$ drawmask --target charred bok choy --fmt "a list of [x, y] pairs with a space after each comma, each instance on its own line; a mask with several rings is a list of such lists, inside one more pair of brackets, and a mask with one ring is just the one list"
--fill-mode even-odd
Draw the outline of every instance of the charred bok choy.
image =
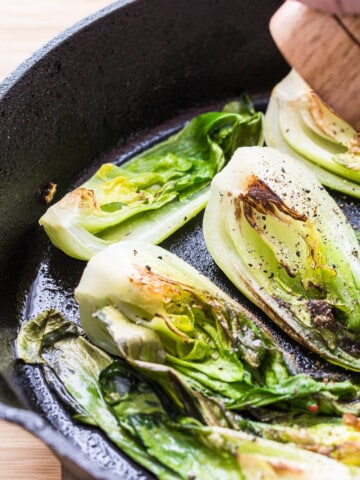
[[204, 233], [207, 246], [215, 261], [236, 286], [291, 336], [329, 361], [351, 370], [360, 371], [360, 305], [359, 300], [360, 266], [360, 249], [354, 232], [340, 209], [308, 168], [293, 158], [269, 147], [245, 147], [237, 150], [228, 165], [213, 181], [209, 200], [204, 219]]
[[262, 124], [262, 113], [255, 111], [249, 99], [246, 97], [241, 101], [226, 105], [223, 112], [209, 112], [196, 116], [179, 132], [119, 166], [112, 164], [105, 164], [88, 180], [80, 187], [74, 190], [48, 209], [40, 221], [53, 244], [72, 257], [87, 260], [95, 253], [110, 244], [123, 238], [132, 239], [140, 238], [145, 241], [158, 243], [169, 235], [204, 208], [207, 199], [209, 184], [216, 173], [220, 171], [237, 147], [244, 145], [259, 145], [263, 143]]
[[[150, 382], [136, 369], [122, 360], [115, 360], [85, 339], [81, 331], [75, 324], [68, 322], [59, 313], [49, 310], [23, 325], [18, 338], [17, 345], [19, 355], [25, 362], [43, 365], [48, 379], [77, 413], [76, 418], [84, 422], [101, 428], [112, 442], [139, 464], [151, 471], [161, 480], [218, 479], [227, 480], [284, 479], [311, 480], [315, 477], [320, 480], [354, 480], [359, 478], [359, 468], [348, 466], [325, 456], [306, 451], [289, 444], [285, 445], [243, 432], [221, 427], [203, 425], [193, 418], [179, 414], [174, 401]], [[67, 393], [59, 385], [59, 380]]]
[[322, 382], [296, 371], [295, 365], [258, 321], [196, 270], [176, 256], [157, 246], [146, 244], [122, 241], [98, 253], [88, 262], [75, 293], [80, 309], [80, 319], [85, 332], [93, 342], [110, 353], [120, 356], [164, 389], [184, 414], [189, 414], [206, 424], [233, 427], [236, 423], [236, 412], [272, 405], [275, 409], [305, 412], [315, 409], [320, 413], [360, 413], [359, 387], [348, 380], [341, 382]]
[[311, 415], [304, 415], [299, 417], [293, 416], [291, 412], [280, 416], [278, 415], [270, 421], [256, 421], [243, 418], [240, 423], [242, 430], [260, 437], [280, 442], [296, 444], [299, 447], [328, 456], [349, 465], [353, 465], [360, 466], [360, 419], [351, 414], [344, 414], [342, 418], [322, 417]]
[[306, 83], [294, 69], [272, 90], [265, 117], [264, 128], [265, 141], [268, 146], [276, 148], [300, 160], [309, 166], [316, 174], [321, 183], [330, 188], [360, 198], [360, 134], [325, 104], [320, 98]]

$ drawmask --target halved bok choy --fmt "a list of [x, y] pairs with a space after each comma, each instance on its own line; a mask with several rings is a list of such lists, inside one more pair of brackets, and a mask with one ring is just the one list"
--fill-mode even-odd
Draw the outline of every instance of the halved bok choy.
[[360, 133], [338, 115], [327, 105], [320, 98], [299, 75], [294, 69], [279, 83], [273, 89], [265, 115], [264, 128], [265, 141], [268, 146], [276, 148], [302, 161], [313, 170], [322, 184], [330, 188], [355, 197], [360, 197]]
[[120, 356], [144, 375], [161, 386], [185, 414], [190, 414], [204, 424], [235, 427], [237, 412], [269, 406], [276, 409], [303, 412], [314, 411], [327, 414], [360, 413], [360, 388], [350, 380], [338, 382], [324, 382], [297, 371], [296, 365], [259, 321], [186, 262], [160, 247], [149, 244], [122, 241], [109, 247], [91, 258], [74, 293], [80, 308], [80, 319], [87, 336], [101, 348], [114, 355]]
[[175, 231], [205, 207], [208, 195], [209, 185], [214, 175], [221, 170], [237, 147], [243, 145], [259, 145], [263, 143], [262, 122], [263, 114], [255, 111], [249, 99], [245, 95], [243, 100], [226, 105], [223, 112], [208, 112], [195, 117], [177, 133], [119, 166], [108, 163], [102, 165], [96, 173], [81, 186], [70, 192], [49, 208], [39, 220], [53, 244], [71, 257], [87, 260], [95, 253], [110, 244], [123, 238], [140, 239], [157, 244]]
[[212, 182], [211, 194], [204, 218], [204, 234], [207, 247], [215, 261], [239, 290], [259, 307], [293, 338], [331, 362], [348, 369], [360, 371], [360, 249], [354, 232], [341, 210], [322, 186], [313, 172], [302, 163], [270, 147], [244, 147], [237, 150], [228, 165]]
[[299, 447], [328, 456], [349, 465], [353, 465], [360, 466], [360, 419], [351, 414], [344, 414], [343, 418], [321, 417], [310, 415], [306, 415], [299, 417], [294, 416], [290, 414], [280, 416], [276, 416], [271, 422], [249, 420], [244, 418], [240, 423], [242, 430], [260, 437], [284, 443], [290, 443]]
[[41, 366], [49, 383], [74, 413], [77, 420], [101, 429], [120, 450], [161, 480], [217, 479], [228, 480], [255, 480], [263, 477], [269, 480], [311, 480], [315, 477], [320, 480], [358, 480], [360, 476], [357, 466], [348, 466], [325, 456], [307, 451], [290, 444], [286, 445], [251, 434], [222, 427], [204, 425], [190, 416], [182, 416], [170, 397], [130, 365], [121, 360], [116, 360], [84, 338], [82, 330], [53, 310], [48, 310], [23, 325], [17, 340], [18, 355], [23, 361]]

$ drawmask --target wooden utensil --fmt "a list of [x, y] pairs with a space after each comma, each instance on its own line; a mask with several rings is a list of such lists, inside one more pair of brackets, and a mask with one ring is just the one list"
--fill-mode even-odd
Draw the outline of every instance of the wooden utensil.
[[360, 15], [353, 15], [340, 16], [323, 12], [310, 8], [295, 0], [288, 0], [276, 11], [270, 21], [270, 32], [279, 49], [286, 60], [318, 94], [331, 107], [360, 132]]

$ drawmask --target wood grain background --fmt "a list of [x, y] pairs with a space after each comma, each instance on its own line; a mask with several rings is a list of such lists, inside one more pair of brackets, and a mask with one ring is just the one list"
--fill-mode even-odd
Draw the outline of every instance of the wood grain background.
[[[111, 3], [111, 0], [0, 0], [0, 82], [25, 59], [29, 57], [32, 53], [56, 35], [79, 20]], [[0, 420], [0, 480], [61, 480], [61, 466], [57, 459], [43, 443], [19, 426]]]

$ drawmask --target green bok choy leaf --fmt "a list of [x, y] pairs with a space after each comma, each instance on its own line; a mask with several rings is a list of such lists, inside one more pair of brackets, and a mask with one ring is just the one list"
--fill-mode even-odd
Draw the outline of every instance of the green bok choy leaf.
[[216, 176], [212, 184], [210, 197], [204, 218], [204, 232], [206, 244], [215, 261], [235, 285], [293, 338], [331, 362], [352, 370], [360, 371], [360, 305], [359, 301], [360, 273], [360, 249], [354, 232], [339, 207], [322, 186], [311, 170], [293, 158], [269, 147], [245, 147], [237, 150], [226, 168]]
[[131, 458], [152, 472], [161, 480], [205, 480], [219, 478], [223, 480], [254, 480], [261, 477], [271, 480], [285, 479], [312, 480], [315, 476], [320, 480], [354, 480], [359, 478], [359, 470], [355, 467], [349, 467], [330, 458], [298, 448], [292, 445], [286, 445], [242, 432], [226, 428], [205, 426], [191, 418], [178, 415], [165, 395], [138, 372], [121, 360], [114, 361], [104, 352], [87, 341], [78, 327], [68, 322], [59, 313], [49, 310], [23, 325], [17, 340], [18, 356], [26, 362], [44, 365], [49, 381], [60, 392], [58, 381], [64, 386], [68, 394], [66, 401], [76, 412], [76, 419], [101, 428], [109, 439]]
[[102, 165], [96, 173], [80, 187], [74, 190], [48, 209], [39, 221], [53, 243], [71, 257], [87, 260], [96, 252], [108, 245], [123, 238], [132, 239], [140, 239], [153, 243], [159, 243], [204, 208], [207, 200], [209, 185], [214, 175], [222, 169], [236, 148], [242, 145], [259, 145], [263, 143], [262, 124], [263, 113], [255, 112], [250, 101], [245, 96], [243, 101], [231, 104], [222, 112], [209, 112], [196, 116], [184, 128], [174, 135], [119, 166], [110, 163]]
[[157, 382], [171, 395], [176, 391], [179, 409], [207, 424], [233, 426], [236, 419], [229, 413], [273, 404], [274, 408], [307, 411], [315, 406], [321, 413], [360, 412], [359, 388], [350, 381], [324, 383], [296, 371], [295, 365], [274, 339], [254, 317], [202, 275], [181, 259], [160, 247], [149, 244], [122, 241], [107, 248], [90, 259], [75, 291], [75, 296], [79, 304], [81, 323], [89, 338], [99, 346], [112, 354], [121, 356], [149, 378]]
[[264, 133], [266, 144], [282, 151], [302, 161], [313, 170], [322, 184], [333, 189], [360, 198], [360, 135], [354, 129], [326, 105], [306, 83], [294, 69], [272, 90], [265, 117], [264, 126]]
[[113, 443], [134, 460], [151, 471], [161, 480], [186, 480], [193, 477], [202, 480], [213, 478], [223, 478], [227, 480], [245, 480], [236, 458], [226, 449], [202, 440], [202, 435], [182, 427], [180, 420], [179, 425], [166, 414], [159, 399], [147, 382], [142, 380], [130, 367], [114, 361], [104, 352], [83, 338], [81, 330], [75, 325], [67, 321], [55, 310], [46, 311], [23, 326], [17, 340], [18, 357], [26, 362], [44, 365], [50, 382], [58, 390], [58, 385], [48, 373], [48, 368], [64, 386], [68, 394], [66, 401], [75, 411], [77, 420], [101, 428]]

